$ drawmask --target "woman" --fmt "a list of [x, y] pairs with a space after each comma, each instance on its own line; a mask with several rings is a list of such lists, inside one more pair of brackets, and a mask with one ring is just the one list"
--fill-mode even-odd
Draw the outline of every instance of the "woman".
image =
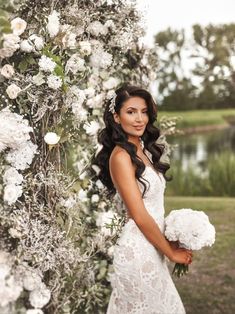
[[103, 146], [95, 159], [95, 163], [100, 169], [99, 178], [107, 188], [111, 196], [117, 192], [123, 201], [127, 214], [127, 220], [122, 230], [119, 238], [115, 246], [113, 264], [114, 272], [110, 277], [113, 290], [106, 314], [127, 313], [150, 314], [181, 314], [185, 313], [184, 307], [168, 270], [166, 257], [173, 262], [188, 264], [192, 263], [192, 251], [178, 248], [176, 244], [168, 241], [164, 236], [164, 205], [163, 200], [165, 185], [168, 179], [165, 174], [170, 165], [159, 162], [165, 148], [156, 142], [160, 135], [159, 129], [153, 125], [157, 115], [156, 105], [150, 93], [140, 87], [125, 85], [118, 89], [113, 97], [107, 104], [104, 115], [105, 128], [99, 132], [98, 140]]

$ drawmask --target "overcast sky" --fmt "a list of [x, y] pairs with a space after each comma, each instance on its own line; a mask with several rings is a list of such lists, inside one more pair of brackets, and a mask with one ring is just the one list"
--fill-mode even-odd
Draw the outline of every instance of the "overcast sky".
[[190, 29], [190, 26], [196, 23], [204, 25], [211, 23], [215, 24], [222, 23], [235, 23], [235, 0], [177, 0], [160, 0], [162, 1], [154, 0], [137, 0], [138, 4], [142, 11], [146, 10], [147, 33], [144, 41], [149, 45], [153, 45], [153, 35], [160, 31], [165, 29], [170, 26], [173, 28], [183, 28]]

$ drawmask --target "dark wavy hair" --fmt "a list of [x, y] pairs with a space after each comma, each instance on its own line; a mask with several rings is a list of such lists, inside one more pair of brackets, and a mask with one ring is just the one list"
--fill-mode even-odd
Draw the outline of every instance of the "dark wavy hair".
[[[139, 182], [143, 185], [144, 189], [142, 195], [144, 197], [146, 190], [146, 184], [144, 183], [145, 179], [141, 176], [145, 169], [145, 165], [137, 155], [137, 149], [136, 145], [128, 141], [128, 134], [122, 129], [121, 124], [116, 123], [112, 113], [109, 111], [110, 99], [106, 103], [103, 119], [106, 127], [98, 132], [98, 141], [102, 146], [101, 150], [92, 158], [91, 165], [95, 165], [99, 167], [100, 171], [93, 179], [97, 180], [98, 178], [102, 182], [107, 189], [107, 193], [108, 197], [113, 197], [116, 193], [116, 189], [111, 178], [109, 168], [109, 158], [115, 146], [117, 145], [123, 148], [130, 156], [132, 162], [136, 167], [135, 176]], [[167, 182], [171, 180], [171, 178], [166, 177], [165, 173], [170, 168], [170, 164], [161, 163], [160, 159], [164, 149], [164, 145], [155, 143], [160, 135], [160, 130], [152, 124], [157, 120], [157, 106], [150, 93], [146, 90], [140, 87], [127, 84], [125, 84], [116, 90], [115, 107], [115, 111], [119, 114], [122, 107], [123, 103], [133, 96], [137, 96], [142, 98], [145, 100], [147, 107], [147, 111], [149, 119], [144, 132], [141, 138], [144, 143], [144, 148], [152, 154], [153, 167], [158, 171], [162, 173]]]

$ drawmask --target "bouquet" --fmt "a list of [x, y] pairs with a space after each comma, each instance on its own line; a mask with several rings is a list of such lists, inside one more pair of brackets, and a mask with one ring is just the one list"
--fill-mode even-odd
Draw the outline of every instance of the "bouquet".
[[[178, 210], [172, 210], [169, 215], [165, 219], [165, 234], [166, 238], [170, 241], [179, 241], [179, 247], [188, 249], [189, 250], [199, 250], [206, 246], [211, 246], [215, 241], [215, 228], [210, 222], [208, 217], [203, 211], [199, 211], [190, 209], [182, 209]], [[188, 265], [176, 263], [172, 273], [179, 277], [183, 275], [188, 272]]]

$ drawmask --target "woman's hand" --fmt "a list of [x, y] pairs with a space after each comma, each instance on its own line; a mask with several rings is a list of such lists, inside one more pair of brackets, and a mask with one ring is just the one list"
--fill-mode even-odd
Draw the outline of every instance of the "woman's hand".
[[188, 265], [192, 263], [192, 259], [193, 255], [191, 250], [189, 250], [182, 248], [172, 248], [173, 252], [171, 260], [172, 261], [176, 263]]
[[174, 250], [179, 248], [179, 241], [171, 241], [167, 240], [169, 243], [172, 249]]

